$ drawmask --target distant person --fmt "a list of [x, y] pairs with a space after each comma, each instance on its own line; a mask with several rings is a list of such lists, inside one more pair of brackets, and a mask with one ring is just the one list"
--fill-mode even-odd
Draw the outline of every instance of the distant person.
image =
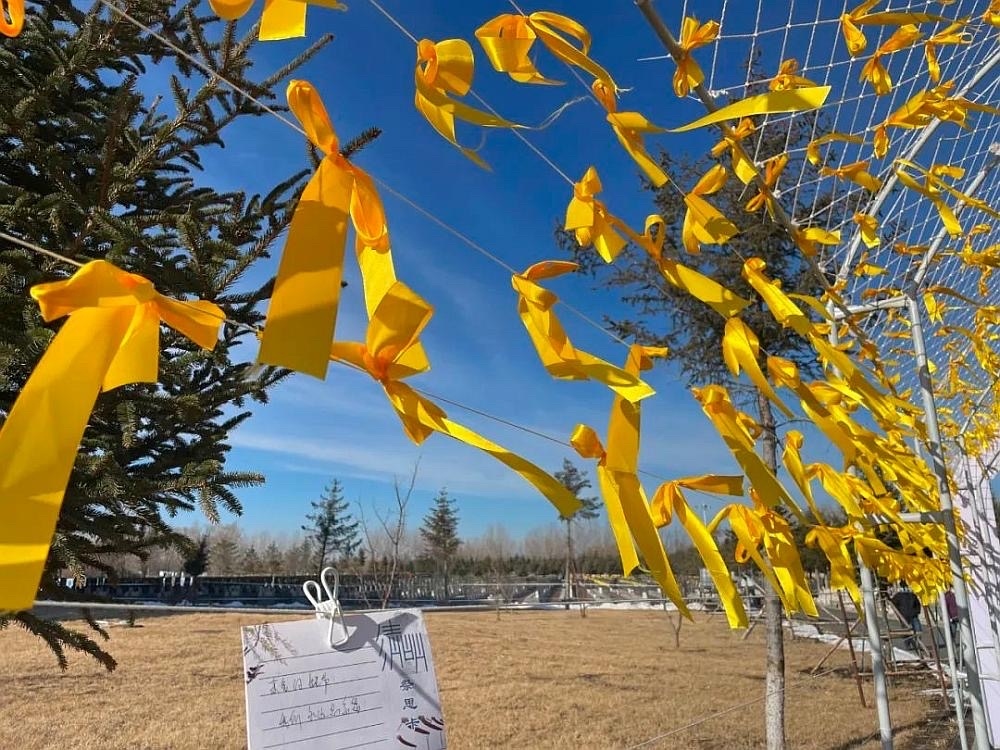
[[916, 651], [919, 634], [922, 630], [922, 625], [920, 621], [921, 605], [919, 599], [904, 583], [891, 599], [892, 603], [911, 630], [912, 634], [908, 641], [912, 648]]

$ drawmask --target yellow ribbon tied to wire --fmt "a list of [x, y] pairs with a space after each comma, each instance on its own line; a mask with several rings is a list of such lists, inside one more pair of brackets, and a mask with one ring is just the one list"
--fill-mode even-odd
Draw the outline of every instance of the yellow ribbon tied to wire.
[[849, 526], [842, 527], [814, 526], [806, 533], [805, 542], [807, 546], [819, 548], [830, 563], [830, 586], [832, 590], [842, 590], [847, 592], [856, 606], [861, 607], [861, 592], [858, 586], [854, 571], [854, 562], [848, 546], [859, 533]]
[[624, 149], [642, 170], [655, 187], [660, 187], [668, 182], [668, 176], [647, 151], [643, 139], [646, 134], [662, 133], [666, 131], [650, 122], [645, 116], [638, 112], [619, 112], [614, 89], [601, 79], [595, 79], [591, 87], [592, 93], [605, 109], [607, 113], [606, 119]]
[[791, 58], [783, 61], [780, 66], [777, 75], [770, 81], [769, 88], [772, 91], [780, 91], [798, 88], [809, 87], [813, 87], [817, 85], [815, 82], [798, 75], [799, 65], [796, 59]]
[[731, 153], [731, 159], [734, 172], [743, 184], [748, 184], [757, 176], [757, 171], [753, 161], [742, 146], [742, 142], [756, 131], [752, 119], [744, 116], [734, 129], [725, 128], [723, 138], [713, 146], [710, 152], [713, 157], [719, 158], [728, 151]]
[[514, 80], [521, 83], [558, 85], [563, 82], [550, 79], [540, 73], [530, 55], [533, 44], [538, 40], [557, 58], [568, 65], [580, 68], [595, 78], [603, 81], [614, 91], [617, 87], [609, 73], [601, 66], [590, 58], [591, 36], [585, 27], [573, 19], [561, 14], [550, 12], [536, 12], [528, 15], [502, 14], [482, 25], [475, 33], [487, 56], [496, 71], [506, 73]]
[[765, 206], [772, 219], [774, 218], [776, 201], [775, 193], [780, 176], [789, 162], [789, 156], [783, 153], [766, 160], [762, 183], [758, 191], [745, 205], [745, 210], [749, 213], [755, 213]]
[[882, 62], [882, 57], [912, 46], [922, 38], [923, 34], [915, 24], [905, 24], [895, 31], [890, 38], [881, 45], [863, 67], [859, 78], [859, 82], [870, 81], [877, 95], [886, 95], [892, 90], [892, 78]]
[[620, 222], [607, 211], [605, 204], [595, 197], [604, 189], [595, 168], [591, 166], [580, 180], [574, 184], [574, 194], [567, 208], [564, 228], [568, 231], [572, 231], [580, 248], [592, 245], [601, 257], [608, 263], [612, 263], [628, 243], [616, 230], [615, 225]]
[[990, 4], [982, 16], [984, 21], [988, 24], [996, 28], [1000, 29], [1000, 0], [991, 0]]
[[853, 182], [871, 192], [877, 192], [882, 185], [881, 181], [868, 171], [870, 161], [859, 161], [836, 168], [822, 167], [819, 171], [820, 176], [833, 176]]
[[739, 232], [738, 227], [714, 206], [706, 200], [706, 196], [714, 195], [724, 187], [727, 177], [727, 170], [720, 164], [716, 164], [703, 175], [689, 192], [684, 197], [684, 202], [687, 208], [682, 227], [682, 242], [689, 253], [700, 254], [701, 244], [720, 245], [725, 243]]
[[677, 68], [673, 77], [673, 88], [676, 95], [681, 98], [686, 97], [690, 92], [691, 88], [700, 85], [704, 80], [704, 74], [701, 68], [691, 55], [694, 50], [710, 44], [716, 40], [721, 27], [717, 21], [711, 21], [701, 24], [694, 17], [685, 17], [683, 21], [679, 43], [680, 53], [676, 60]]
[[532, 265], [522, 273], [512, 275], [512, 285], [518, 296], [518, 313], [546, 370], [555, 378], [567, 380], [591, 380], [601, 383], [633, 403], [654, 394], [654, 390], [638, 377], [638, 373], [631, 373], [591, 354], [574, 347], [553, 309], [558, 300], [556, 295], [539, 284], [541, 280], [557, 277], [576, 270], [579, 264], [566, 261], [544, 261]]
[[880, 238], [878, 234], [879, 222], [875, 217], [860, 212], [854, 214], [853, 221], [858, 225], [861, 235], [862, 240], [867, 248], [874, 248], [880, 244]]
[[765, 93], [751, 96], [725, 106], [683, 126], [670, 129], [666, 132], [685, 132], [709, 125], [758, 115], [802, 112], [817, 109], [824, 104], [831, 90], [832, 86], [809, 86]]
[[365, 342], [336, 341], [330, 344], [330, 359], [348, 364], [367, 373], [380, 384], [401, 421], [407, 436], [418, 445], [435, 432], [445, 435], [490, 455], [517, 473], [549, 500], [564, 517], [570, 517], [580, 508], [580, 502], [564, 486], [540, 468], [518, 455], [449, 419], [441, 408], [402, 381], [406, 378], [428, 370], [430, 366], [418, 337], [430, 320], [434, 309], [401, 281], [395, 281], [380, 301], [368, 325]]
[[0, 0], [0, 33], [8, 37], [16, 37], [22, 32], [25, 14], [25, 4], [24, 0]]
[[731, 317], [726, 322], [722, 344], [723, 358], [732, 375], [738, 378], [741, 370], [745, 371], [755, 387], [769, 399], [791, 419], [794, 415], [778, 396], [764, 374], [760, 365], [760, 348], [758, 336], [738, 317]]
[[287, 97], [290, 108], [302, 125], [310, 142], [323, 153], [323, 159], [304, 189], [293, 214], [269, 306], [258, 359], [262, 362], [325, 378], [329, 358], [329, 344], [334, 334], [338, 310], [349, 217], [355, 229], [357, 258], [362, 272], [364, 291], [369, 317], [395, 279], [384, 208], [370, 176], [340, 155], [339, 140], [320, 97], [312, 85], [305, 81], [294, 80], [289, 83]]
[[75, 458], [98, 394], [131, 383], [156, 383], [158, 376], [160, 323], [166, 324], [206, 349], [214, 348], [225, 315], [217, 305], [203, 301], [176, 301], [157, 293], [151, 282], [99, 259], [86, 264], [67, 280], [36, 285], [29, 290], [46, 322], [68, 317], [23, 387], [0, 430], [0, 610], [18, 610], [32, 607]]
[[836, 132], [830, 132], [816, 138], [807, 145], [806, 152], [808, 161], [815, 166], [819, 166], [822, 162], [822, 158], [820, 154], [820, 146], [833, 142], [841, 142], [857, 144], [859, 145], [864, 143], [864, 138], [861, 136]]
[[[305, 36], [306, 13], [308, 5], [316, 5], [330, 9], [346, 11], [348, 6], [334, 0], [265, 0], [258, 39], [266, 41], [286, 39]], [[252, 6], [255, 0], [209, 0], [209, 4], [215, 14], [227, 21], [234, 21], [244, 16]]]
[[951, 24], [944, 29], [930, 36], [924, 45], [929, 76], [934, 83], [940, 82], [941, 76], [940, 66], [937, 56], [937, 48], [942, 45], [951, 44], [951, 45], [968, 44], [972, 41], [972, 34], [963, 30], [968, 19], [960, 19]]
[[941, 22], [949, 20], [941, 16], [922, 12], [906, 12], [892, 11], [871, 13], [872, 10], [883, 0], [866, 0], [849, 12], [841, 16], [841, 29], [848, 51], [852, 57], [856, 57], [863, 53], [867, 47], [867, 39], [859, 26], [868, 25], [891, 25], [914, 24], [928, 22]]
[[506, 128], [524, 127], [494, 114], [484, 112], [454, 98], [465, 96], [471, 90], [474, 71], [474, 58], [472, 48], [466, 41], [459, 39], [450, 39], [439, 42], [423, 39], [417, 45], [417, 63], [415, 71], [415, 106], [437, 132], [461, 151], [466, 157], [485, 169], [489, 168], [473, 149], [463, 147], [458, 143], [455, 128], [456, 118], [481, 127]]
[[669, 481], [660, 485], [651, 502], [651, 512], [657, 528], [669, 525], [675, 517], [687, 534], [709, 572], [718, 593], [731, 628], [747, 627], [748, 622], [744, 605], [727, 566], [712, 535], [706, 525], [690, 507], [683, 493], [682, 488], [741, 497], [743, 493], [743, 476], [706, 475]]

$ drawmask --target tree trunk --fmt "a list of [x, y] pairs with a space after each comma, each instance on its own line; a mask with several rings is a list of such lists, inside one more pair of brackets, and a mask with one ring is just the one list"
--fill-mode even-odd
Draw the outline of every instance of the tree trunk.
[[[785, 750], [785, 662], [783, 632], [783, 615], [781, 602], [776, 592], [765, 581], [765, 595], [764, 599], [765, 613], [766, 660], [765, 699], [765, 728], [766, 746], [768, 750]], [[757, 394], [763, 443], [763, 460], [773, 473], [777, 473], [777, 437], [774, 417], [769, 400], [758, 389]]]
[[573, 554], [572, 543], [572, 519], [565, 519], [567, 535], [567, 549], [565, 569], [564, 588], [564, 599], [568, 601], [564, 607], [568, 610], [570, 606], [569, 601], [573, 598], [572, 573], [572, 558]]
[[450, 594], [449, 585], [450, 581], [449, 572], [449, 562], [446, 560], [443, 567], [444, 599], [446, 605], [450, 602]]

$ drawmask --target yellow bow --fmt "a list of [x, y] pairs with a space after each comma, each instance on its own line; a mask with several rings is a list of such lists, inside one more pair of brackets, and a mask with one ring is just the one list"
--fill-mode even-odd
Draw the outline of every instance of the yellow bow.
[[[546, 78], [537, 69], [530, 56], [531, 48], [537, 38], [557, 58], [568, 65], [580, 68], [596, 78], [603, 81], [614, 91], [617, 87], [609, 73], [589, 57], [591, 38], [587, 29], [572, 18], [552, 12], [536, 12], [529, 15], [502, 14], [482, 25], [475, 33], [492, 65], [496, 71], [508, 73], [512, 79], [520, 83], [541, 84], [560, 84], [561, 82]], [[565, 37], [575, 40], [576, 46]]]
[[941, 77], [940, 66], [937, 57], [937, 47], [946, 44], [969, 44], [972, 40], [972, 34], [963, 31], [968, 19], [959, 19], [941, 31], [934, 34], [925, 42], [925, 56], [927, 61], [929, 76], [934, 83], [938, 83]]
[[597, 251], [607, 263], [613, 262], [627, 244], [626, 240], [614, 229], [617, 219], [608, 213], [605, 204], [595, 196], [603, 190], [598, 173], [594, 167], [589, 167], [585, 174], [574, 186], [574, 195], [567, 208], [565, 223], [565, 231], [573, 231], [576, 239], [581, 248], [592, 244]]
[[643, 139], [644, 134], [667, 132], [665, 130], [653, 124], [639, 112], [618, 112], [614, 90], [599, 78], [592, 83], [591, 89], [595, 97], [607, 111], [607, 120], [621, 145], [656, 187], [660, 187], [668, 182], [669, 178], [659, 165], [646, 150]]
[[334, 335], [339, 302], [349, 216], [355, 230], [357, 258], [362, 272], [365, 298], [369, 317], [395, 279], [384, 209], [371, 176], [341, 156], [338, 138], [321, 99], [311, 84], [300, 79], [289, 82], [287, 97], [291, 111], [302, 125], [310, 142], [325, 155], [300, 197], [293, 214], [268, 310], [265, 329], [261, 338], [259, 361], [325, 378], [329, 356], [329, 343]]
[[577, 380], [591, 380], [602, 383], [629, 401], [635, 402], [654, 394], [653, 390], [635, 374], [628, 372], [573, 346], [553, 309], [559, 297], [537, 284], [539, 280], [555, 277], [576, 270], [577, 263], [561, 261], [544, 261], [533, 265], [520, 274], [512, 275], [512, 286], [519, 296], [518, 313], [546, 370], [556, 379]]
[[[306, 9], [310, 4], [336, 10], [347, 10], [347, 6], [335, 0], [265, 0], [259, 34], [261, 40], [279, 40], [305, 36]], [[235, 21], [247, 13], [255, 0], [209, 0], [209, 4], [215, 14], [227, 21]]]
[[754, 213], [766, 206], [770, 216], [774, 218], [775, 192], [778, 180], [789, 161], [788, 155], [784, 153], [769, 159], [765, 162], [765, 172], [763, 178], [763, 184], [760, 188], [758, 193], [751, 198], [745, 205], [745, 210], [750, 213]]
[[864, 244], [869, 248], [874, 248], [880, 244], [880, 239], [878, 233], [879, 223], [876, 218], [864, 213], [854, 213], [853, 220], [859, 227]]
[[479, 166], [488, 169], [488, 165], [473, 150], [459, 145], [455, 130], [455, 118], [483, 127], [514, 128], [524, 127], [500, 117], [477, 109], [453, 98], [465, 96], [471, 89], [474, 70], [474, 59], [471, 46], [462, 39], [445, 40], [436, 43], [423, 38], [417, 45], [417, 64], [415, 72], [415, 106], [439, 134], [453, 144], [467, 157]]
[[892, 80], [887, 70], [882, 63], [882, 56], [900, 51], [916, 44], [923, 35], [916, 25], [910, 24], [905, 24], [895, 31], [890, 38], [880, 46], [869, 61], [863, 66], [859, 80], [861, 82], [870, 81], [877, 95], [886, 95], [892, 90]]
[[673, 87], [676, 95], [682, 98], [688, 95], [691, 88], [700, 85], [704, 80], [704, 73], [691, 54], [695, 49], [708, 45], [717, 39], [720, 28], [719, 22], [711, 21], [701, 24], [694, 17], [685, 17], [682, 24], [681, 36], [679, 42], [681, 52], [676, 61], [677, 67], [673, 77]]
[[724, 132], [723, 139], [713, 146], [710, 153], [714, 158], [720, 158], [727, 151], [731, 151], [731, 158], [734, 172], [743, 184], [748, 184], [753, 180], [757, 173], [756, 167], [742, 146], [742, 141], [755, 132], [755, 127], [751, 118], [743, 117], [735, 128]]
[[740, 497], [743, 493], [742, 476], [729, 476], [708, 475], [664, 482], [657, 490], [651, 502], [651, 512], [657, 528], [669, 525], [675, 516], [687, 533], [710, 575], [718, 593], [731, 628], [746, 627], [748, 623], [744, 605], [727, 566], [711, 533], [696, 513], [692, 512], [680, 488], [685, 488]]
[[20, 392], [0, 431], [0, 592], [0, 610], [29, 609], [34, 600], [76, 454], [99, 392], [131, 383], [156, 383], [158, 376], [160, 322], [164, 323], [206, 349], [213, 349], [225, 314], [217, 305], [203, 301], [177, 301], [160, 295], [146, 278], [126, 272], [100, 259], [83, 265], [69, 280], [36, 285], [29, 290], [46, 322], [68, 316]]
[[413, 442], [420, 444], [436, 431], [486, 453], [510, 468], [532, 485], [555, 506], [563, 517], [570, 517], [579, 509], [580, 503], [564, 486], [534, 464], [453, 421], [434, 403], [403, 382], [405, 378], [429, 370], [429, 364], [418, 337], [433, 315], [432, 306], [398, 280], [389, 289], [377, 307], [369, 323], [365, 342], [333, 342], [330, 346], [330, 358], [353, 366], [367, 373], [380, 383], [403, 425], [405, 431]]
[[882, 184], [880, 180], [867, 171], [870, 163], [869, 161], [858, 161], [838, 168], [822, 167], [819, 171], [820, 176], [835, 176], [839, 178], [849, 180], [872, 192], [876, 192], [880, 189]]
[[847, 49], [852, 57], [856, 57], [865, 51], [867, 44], [867, 40], [863, 33], [857, 26], [861, 25], [887, 25], [910, 24], [929, 22], [940, 22], [949, 20], [938, 15], [920, 12], [891, 12], [870, 13], [870, 11], [883, 0], [866, 0], [848, 13], [841, 16], [841, 26]]
[[687, 251], [693, 254], [700, 253], [700, 244], [708, 244], [721, 245], [740, 232], [738, 227], [704, 198], [717, 193], [726, 184], [727, 172], [722, 165], [716, 164], [700, 178], [691, 191], [684, 196], [684, 202], [687, 207], [682, 228], [682, 241]]
[[[8, 37], [16, 37], [22, 32], [25, 13], [25, 4], [24, 0], [0, 0], [0, 33]], [[8, 15], [10, 20], [7, 20]]]
[[786, 59], [781, 63], [778, 73], [770, 82], [769, 87], [770, 91], [780, 91], [805, 87], [813, 87], [818, 84], [797, 74], [799, 66], [795, 59]]

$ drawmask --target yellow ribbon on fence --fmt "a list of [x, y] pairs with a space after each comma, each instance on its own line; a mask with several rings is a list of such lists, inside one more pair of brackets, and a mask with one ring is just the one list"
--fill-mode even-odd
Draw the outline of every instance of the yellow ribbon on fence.
[[746, 627], [748, 623], [744, 605], [714, 538], [698, 515], [692, 511], [684, 496], [681, 488], [687, 488], [739, 497], [743, 494], [743, 476], [708, 475], [699, 477], [691, 477], [665, 482], [657, 490], [651, 502], [651, 510], [656, 527], [668, 526], [675, 517], [685, 530], [713, 580], [731, 628]]
[[0, 610], [30, 609], [41, 577], [76, 454], [99, 392], [131, 383], [155, 383], [158, 376], [160, 323], [164, 323], [206, 349], [213, 349], [225, 313], [214, 304], [203, 301], [176, 301], [157, 293], [151, 282], [99, 259], [86, 264], [66, 281], [39, 284], [30, 289], [46, 322], [68, 316], [20, 392], [0, 431]]
[[877, 95], [884, 95], [889, 93], [893, 87], [891, 77], [882, 62], [883, 56], [905, 49], [917, 43], [923, 35], [916, 25], [910, 24], [905, 24], [895, 31], [890, 38], [880, 45], [872, 57], [863, 67], [859, 78], [859, 82], [870, 81]]
[[769, 85], [769, 90], [774, 91], [779, 91], [807, 87], [813, 87], [817, 85], [815, 82], [798, 75], [799, 64], [796, 59], [791, 58], [783, 61], [780, 66], [777, 74], [771, 81]]
[[745, 117], [739, 121], [736, 127], [723, 134], [722, 140], [715, 144], [710, 152], [713, 157], [719, 158], [727, 151], [731, 152], [733, 171], [744, 184], [748, 184], [755, 178], [757, 171], [753, 162], [742, 146], [742, 142], [756, 131], [752, 119]]
[[932, 35], [924, 44], [929, 76], [934, 83], [938, 83], [941, 78], [940, 66], [937, 57], [937, 47], [946, 44], [969, 44], [972, 40], [972, 34], [963, 31], [968, 19], [960, 19], [951, 24], [944, 29]]
[[[8, 37], [15, 37], [19, 35], [23, 28], [25, 13], [25, 4], [24, 0], [0, 0], [0, 33]], [[7, 19], [9, 15], [9, 22]]]
[[371, 177], [340, 155], [338, 138], [321, 99], [312, 85], [305, 81], [292, 80], [286, 92], [290, 109], [302, 125], [310, 142], [325, 155], [299, 198], [289, 228], [268, 310], [258, 360], [324, 378], [329, 361], [329, 344], [334, 335], [339, 303], [349, 216], [356, 232], [356, 251], [363, 278], [364, 291], [369, 317], [395, 279], [384, 209]]
[[604, 189], [595, 167], [589, 167], [583, 177], [574, 186], [574, 194], [567, 208], [564, 229], [573, 232], [579, 245], [585, 247], [592, 244], [601, 257], [608, 263], [612, 263], [628, 243], [614, 228], [619, 221], [607, 211], [606, 205], [595, 197]]
[[724, 187], [727, 176], [726, 168], [718, 163], [700, 178], [691, 191], [684, 196], [684, 201], [687, 208], [682, 227], [682, 241], [687, 251], [693, 254], [699, 253], [701, 244], [723, 244], [740, 232], [738, 227], [704, 198], [716, 193]]
[[814, 86], [771, 92], [752, 96], [722, 107], [715, 111], [681, 127], [669, 129], [668, 132], [684, 132], [717, 123], [765, 114], [775, 114], [807, 111], [819, 108], [824, 104], [831, 90], [832, 86]]
[[432, 307], [399, 280], [392, 285], [378, 305], [367, 329], [365, 342], [336, 341], [329, 346], [331, 360], [346, 363], [366, 372], [380, 384], [401, 421], [406, 433], [414, 443], [420, 444], [435, 432], [446, 435], [492, 456], [517, 473], [549, 500], [565, 518], [571, 516], [580, 508], [580, 502], [561, 484], [550, 475], [527, 460], [450, 419], [435, 403], [421, 395], [403, 381], [407, 377], [426, 371], [430, 366], [418, 337], [433, 315]]
[[880, 180], [867, 171], [870, 165], [870, 161], [859, 161], [836, 168], [822, 167], [819, 171], [820, 176], [835, 176], [842, 179], [847, 179], [872, 192], [876, 192], [880, 189], [882, 184]]
[[1000, 29], [1000, 0], [991, 0], [990, 4], [984, 13], [982, 17], [986, 23], [996, 28]]
[[685, 97], [690, 93], [690, 89], [701, 84], [704, 80], [704, 73], [692, 56], [694, 50], [712, 43], [717, 39], [721, 27], [717, 21], [711, 21], [701, 24], [694, 17], [684, 17], [679, 42], [681, 53], [676, 61], [677, 67], [673, 77], [673, 88], [676, 95], [681, 98]]
[[519, 296], [518, 313], [546, 370], [555, 378], [569, 380], [592, 380], [603, 384], [628, 400], [635, 402], [652, 395], [654, 391], [634, 373], [627, 372], [589, 353], [574, 347], [553, 309], [559, 297], [537, 284], [540, 280], [551, 278], [576, 270], [578, 264], [565, 261], [544, 261], [531, 265], [524, 273], [512, 275], [512, 286]]
[[647, 134], [661, 133], [666, 131], [650, 122], [645, 116], [638, 112], [618, 112], [615, 91], [606, 82], [596, 78], [591, 87], [594, 96], [607, 112], [606, 118], [621, 145], [656, 187], [660, 187], [668, 182], [669, 178], [659, 165], [650, 155], [645, 148], [643, 136]]
[[876, 218], [864, 213], [854, 213], [853, 220], [859, 227], [862, 240], [867, 248], [874, 248], [880, 244], [880, 238], [878, 234], [879, 223]]
[[[280, 40], [305, 36], [306, 13], [308, 5], [316, 5], [335, 10], [347, 10], [347, 6], [335, 0], [265, 0], [259, 34], [259, 40]], [[253, 5], [254, 0], [209, 0], [209, 4], [213, 11], [221, 18], [228, 21], [234, 21], [245, 15]]]
[[870, 13], [870, 11], [883, 0], [866, 0], [840, 18], [842, 31], [848, 51], [852, 57], [856, 57], [865, 51], [868, 42], [864, 34], [857, 26], [863, 25], [891, 25], [912, 24], [928, 22], [941, 22], [949, 20], [939, 15], [921, 12], [907, 12], [893, 11]]
[[861, 607], [861, 593], [856, 580], [854, 562], [847, 545], [859, 534], [849, 526], [844, 527], [814, 526], [806, 533], [805, 542], [810, 548], [818, 546], [830, 564], [830, 586], [832, 590], [843, 590], [847, 592], [856, 606]]
[[731, 317], [726, 322], [722, 345], [723, 358], [734, 378], [738, 378], [741, 370], [745, 371], [755, 387], [769, 399], [791, 419], [794, 415], [778, 396], [764, 374], [759, 363], [760, 349], [758, 336], [739, 317]]
[[546, 78], [539, 72], [530, 56], [532, 46], [537, 39], [557, 58], [568, 65], [580, 68], [595, 78], [603, 81], [614, 91], [617, 87], [609, 73], [589, 57], [591, 37], [587, 29], [572, 18], [552, 12], [536, 12], [529, 15], [502, 14], [482, 25], [475, 33], [487, 56], [496, 71], [507, 73], [514, 80], [521, 83], [558, 85], [562, 82]]
[[815, 166], [819, 166], [822, 161], [819, 148], [822, 145], [833, 142], [841, 142], [857, 144], [859, 145], [864, 143], [864, 137], [837, 132], [830, 132], [816, 138], [807, 145], [806, 152], [808, 161]]
[[417, 45], [417, 63], [415, 71], [415, 106], [439, 134], [459, 149], [466, 157], [485, 169], [489, 169], [488, 165], [471, 149], [462, 146], [458, 143], [455, 128], [456, 118], [482, 127], [507, 128], [517, 128], [524, 127], [494, 114], [484, 112], [454, 98], [465, 96], [471, 90], [474, 71], [474, 58], [471, 46], [463, 39], [449, 39], [436, 43], [424, 38]]

